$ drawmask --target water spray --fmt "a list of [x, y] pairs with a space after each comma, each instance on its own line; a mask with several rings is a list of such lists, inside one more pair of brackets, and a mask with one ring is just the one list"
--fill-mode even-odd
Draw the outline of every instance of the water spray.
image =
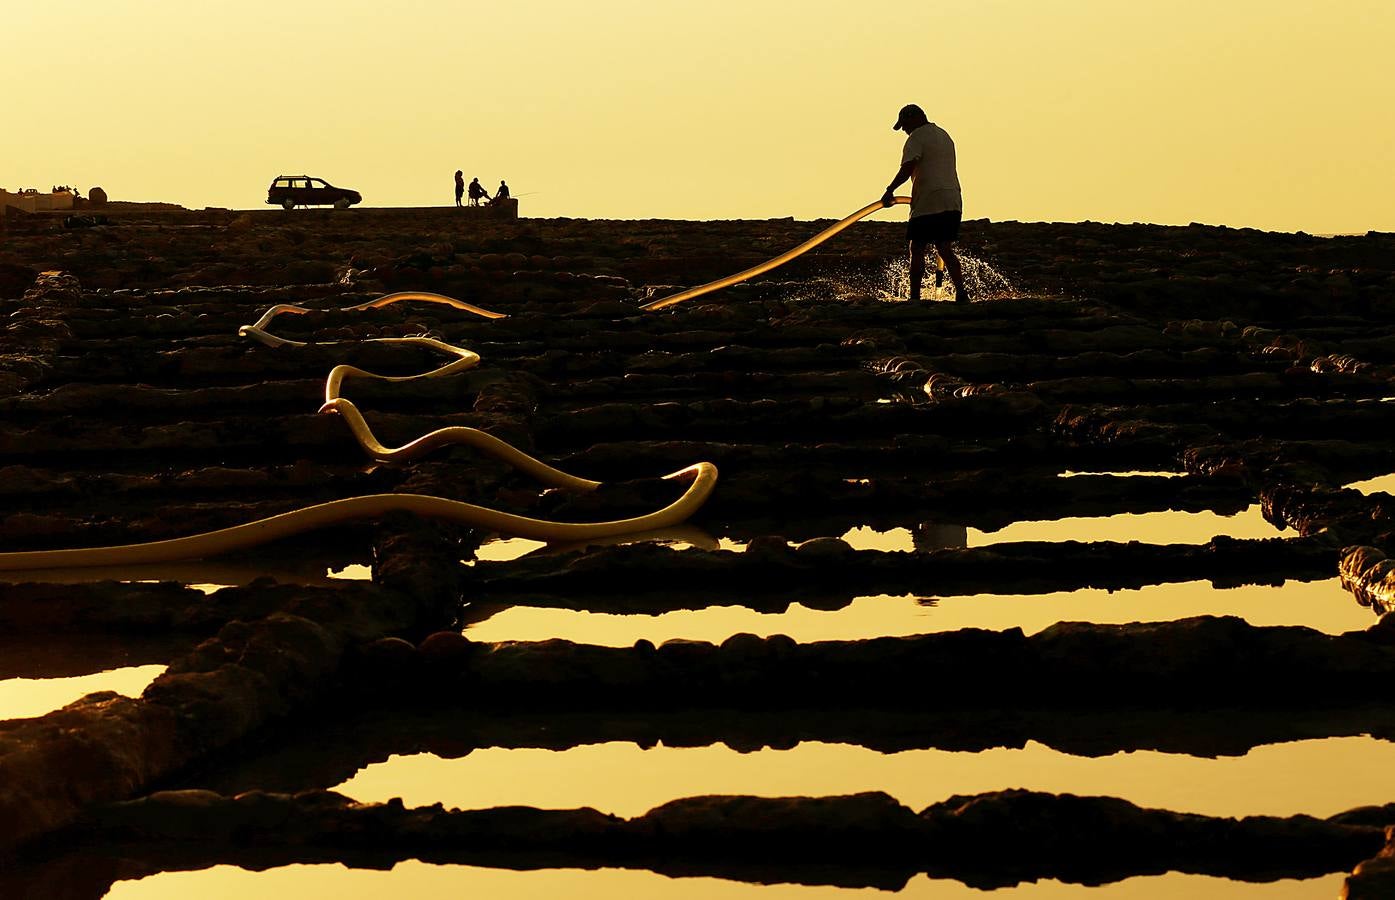
[[[889, 204], [879, 200], [864, 207], [825, 229], [794, 248], [754, 267], [643, 305], [642, 309], [650, 311], [661, 309], [722, 289], [768, 272], [796, 258], [840, 233], [855, 223], [877, 211], [895, 205], [911, 203], [911, 197], [895, 196]], [[937, 289], [943, 282], [944, 263], [935, 253], [936, 266], [935, 283]]]

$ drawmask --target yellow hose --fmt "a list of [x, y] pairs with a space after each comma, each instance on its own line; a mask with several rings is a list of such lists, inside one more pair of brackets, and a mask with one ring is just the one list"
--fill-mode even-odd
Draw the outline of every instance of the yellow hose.
[[553, 468], [494, 436], [475, 428], [456, 426], [435, 430], [397, 448], [387, 448], [376, 439], [356, 406], [345, 398], [334, 398], [321, 407], [321, 412], [336, 413], [343, 417], [354, 436], [369, 455], [381, 462], [396, 462], [412, 460], [441, 447], [452, 445], [467, 445], [495, 457], [548, 486], [576, 492], [587, 492], [597, 489], [601, 483], [577, 477]]
[[835, 236], [853, 224], [877, 211], [894, 205], [911, 203], [911, 197], [895, 196], [890, 204], [885, 204], [880, 200], [865, 206], [792, 249], [756, 266], [740, 272], [643, 305], [643, 310], [657, 310], [722, 289], [768, 272], [790, 261]]
[[[412, 300], [418, 300], [446, 305], [490, 319], [506, 318], [506, 314], [491, 311], [444, 295], [428, 292], [396, 292], [345, 309], [346, 313], [384, 307], [394, 303]], [[276, 317], [283, 314], [307, 314], [315, 311], [307, 308], [282, 303], [268, 309], [256, 323], [239, 327], [239, 335], [254, 338], [268, 346], [284, 346], [305, 347], [306, 343], [281, 338], [265, 331], [266, 326]], [[451, 351], [469, 354], [478, 362], [478, 357], [470, 352], [432, 341], [439, 348], [447, 348]], [[421, 340], [417, 339], [394, 339], [399, 340]]]
[[[590, 523], [562, 523], [519, 516], [460, 501], [418, 494], [381, 494], [330, 501], [232, 527], [169, 540], [106, 547], [0, 553], [0, 571], [138, 565], [215, 556], [348, 521], [375, 518], [397, 510], [514, 536], [550, 542], [579, 542], [667, 528], [683, 523], [705, 503], [717, 481], [717, 468], [709, 462], [701, 462], [665, 476], [665, 480], [689, 483], [681, 497], [660, 510], [627, 519]], [[425, 337], [373, 339], [381, 342], [418, 344], [456, 357], [450, 363], [428, 372], [410, 376], [384, 376], [346, 365], [335, 366], [326, 380], [325, 402], [319, 411], [341, 416], [362, 448], [378, 461], [408, 461], [443, 446], [465, 444], [493, 456], [549, 486], [576, 492], [594, 491], [602, 483], [567, 474], [478, 429], [459, 426], [438, 429], [395, 449], [379, 443], [354, 403], [339, 395], [344, 379], [354, 377], [396, 382], [438, 377], [470, 369], [481, 361], [474, 352]], [[410, 300], [439, 303], [492, 319], [505, 316], [440, 294], [401, 291], [347, 309], [353, 312]], [[271, 307], [254, 325], [240, 327], [238, 333], [272, 347], [304, 347], [306, 343], [280, 338], [265, 329], [278, 314], [306, 314], [312, 310], [285, 304]]]
[[355, 376], [390, 382], [403, 382], [420, 379], [441, 377], [474, 368], [481, 360], [477, 353], [433, 339], [424, 337], [404, 337], [400, 338], [372, 338], [371, 342], [410, 344], [439, 350], [456, 356], [456, 359], [445, 365], [425, 373], [407, 376], [384, 376], [343, 364], [334, 367], [326, 379], [325, 400], [326, 405], [338, 398], [342, 381], [349, 376]]
[[388, 513], [400, 511], [525, 538], [547, 541], [581, 541], [669, 527], [683, 522], [704, 503], [716, 482], [717, 469], [704, 461], [664, 477], [668, 480], [691, 482], [680, 499], [657, 511], [633, 518], [594, 523], [558, 523], [510, 514], [461, 501], [416, 494], [379, 494], [331, 501], [219, 530], [162, 541], [95, 548], [0, 553], [0, 570], [89, 567], [160, 563], [223, 554], [348, 521], [379, 517]]

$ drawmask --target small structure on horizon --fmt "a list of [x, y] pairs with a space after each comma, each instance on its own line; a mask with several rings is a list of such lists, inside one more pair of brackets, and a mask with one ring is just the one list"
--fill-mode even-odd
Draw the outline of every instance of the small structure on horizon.
[[13, 192], [0, 188], [0, 213], [8, 213], [8, 208], [13, 208], [25, 213], [71, 210], [82, 204], [76, 190], [66, 186], [55, 188], [48, 192], [41, 192], [30, 187]]

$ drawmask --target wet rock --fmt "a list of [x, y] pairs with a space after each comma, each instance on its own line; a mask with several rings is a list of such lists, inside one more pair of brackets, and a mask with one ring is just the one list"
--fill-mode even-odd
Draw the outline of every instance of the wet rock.
[[373, 641], [363, 646], [360, 651], [365, 665], [368, 669], [390, 673], [409, 671], [420, 661], [416, 647], [410, 642], [398, 637], [388, 637]]
[[26, 292], [33, 284], [39, 273], [37, 269], [28, 266], [6, 262], [0, 262], [0, 299], [18, 298]]
[[1395, 614], [1388, 612], [1383, 614], [1376, 624], [1367, 629], [1364, 636], [1371, 641], [1389, 646], [1395, 644]]
[[1384, 900], [1395, 895], [1395, 826], [1387, 827], [1385, 834], [1386, 845], [1377, 855], [1358, 864], [1351, 875], [1345, 880], [1341, 896], [1346, 900]]
[[800, 557], [820, 561], [833, 561], [847, 559], [854, 553], [853, 548], [845, 541], [840, 538], [827, 537], [814, 539], [801, 543], [795, 548], [796, 552]]
[[[1180, 871], [1261, 880], [1318, 875], [1380, 850], [1384, 833], [1378, 828], [1339, 824], [1305, 817], [1221, 819], [1140, 808], [1115, 799], [1011, 791], [946, 800], [918, 816], [884, 794], [777, 798], [718, 796], [677, 799], [630, 821], [587, 810], [544, 810], [522, 807], [452, 812], [436, 807], [405, 809], [399, 801], [363, 805], [322, 790], [294, 795], [251, 792], [229, 798], [202, 792], [168, 792], [96, 810], [83, 823], [84, 832], [97, 838], [176, 844], [187, 855], [201, 848], [200, 867], [231, 857], [234, 845], [279, 851], [281, 863], [321, 857], [329, 848], [348, 861], [367, 849], [380, 864], [419, 853], [424, 845], [438, 861], [548, 859], [591, 868], [617, 864], [685, 874], [720, 874], [762, 882], [793, 880], [815, 884], [878, 884], [892, 889], [918, 870], [985, 888], [1048, 877], [1094, 884], [1140, 872]], [[1005, 858], [993, 835], [1009, 834], [1016, 851]], [[884, 873], [870, 881], [850, 873], [870, 869]]]
[[681, 669], [705, 665], [715, 654], [716, 649], [711, 642], [681, 639], [670, 639], [659, 645], [657, 649], [658, 659], [668, 665]]
[[764, 655], [766, 645], [764, 639], [751, 633], [741, 632], [728, 637], [719, 645], [724, 656], [738, 661]]
[[1369, 546], [1348, 547], [1342, 554], [1339, 571], [1343, 586], [1348, 590], [1364, 605], [1371, 606], [1383, 614], [1395, 610], [1395, 560], [1389, 559], [1381, 549]]
[[[163, 711], [148, 708], [127, 698], [110, 695], [106, 700], [73, 706], [34, 720], [9, 725], [0, 735], [0, 770], [6, 775], [0, 790], [0, 844], [11, 847], [24, 840], [70, 823], [86, 805], [125, 797], [179, 759], [170, 743], [177, 729], [174, 719]], [[62, 773], [62, 789], [58, 790], [51, 773], [57, 763]]]
[[[1294, 866], [1316, 874], [1371, 845], [1376, 828], [1343, 825], [1302, 816], [1288, 818], [1250, 817], [1238, 821], [1140, 808], [1117, 798], [1053, 795], [1014, 790], [968, 797], [954, 797], [926, 809], [921, 815], [928, 832], [927, 839], [939, 845], [944, 858], [958, 860], [953, 869], [977, 871], [967, 882], [984, 890], [1044, 876], [1073, 881], [1113, 880], [1127, 873], [1173, 869], [1190, 872], [1216, 871], [1215, 848], [1224, 845], [1225, 866], [1260, 867], [1271, 864], [1275, 852], [1293, 853]], [[981, 841], [991, 835], [1002, 836], [1020, 851], [1005, 861], [994, 842]], [[982, 865], [991, 859], [999, 864], [990, 868]], [[1085, 863], [1086, 853], [1095, 861]]]
[[475, 644], [456, 631], [439, 631], [430, 635], [422, 641], [418, 649], [424, 661], [429, 665], [453, 669], [463, 664], [473, 652]]
[[883, 792], [872, 792], [846, 796], [818, 798], [803, 797], [773, 798], [718, 796], [698, 797], [672, 801], [650, 811], [641, 820], [646, 827], [654, 829], [667, 842], [725, 849], [743, 855], [753, 854], [786, 855], [796, 852], [802, 855], [824, 851], [841, 855], [864, 852], [874, 847], [889, 856], [913, 846], [921, 831], [917, 815]]
[[[1388, 471], [1394, 340], [1378, 317], [1394, 307], [1390, 236], [1323, 240], [1231, 229], [982, 222], [965, 246], [1023, 279], [1022, 297], [919, 309], [872, 300], [876, 289], [839, 282], [822, 269], [851, 266], [876, 278], [902, 243], [895, 225], [861, 227], [777, 276], [659, 316], [638, 313], [631, 283], [694, 284], [759, 261], [808, 237], [811, 223], [489, 222], [479, 228], [448, 213], [362, 209], [363, 217], [188, 213], [59, 235], [7, 230], [4, 261], [58, 260], [73, 277], [33, 285], [26, 300], [1, 292], [5, 548], [152, 539], [236, 523], [302, 503], [404, 489], [580, 520], [631, 506], [644, 512], [673, 499], [672, 485], [652, 478], [712, 453], [724, 479], [703, 515], [734, 539], [755, 538], [745, 554], [625, 547], [504, 563], [459, 564], [481, 536], [450, 524], [424, 526], [407, 516], [356, 526], [297, 546], [371, 545], [376, 585], [314, 593], [261, 583], [189, 603], [177, 590], [75, 588], [70, 597], [28, 588], [0, 592], [0, 618], [19, 634], [86, 627], [219, 633], [186, 657], [135, 706], [139, 727], [107, 729], [126, 704], [108, 695], [87, 700], [52, 721], [0, 729], [34, 741], [23, 798], [0, 785], [0, 813], [36, 831], [70, 821], [74, 811], [201, 769], [231, 747], [230, 741], [276, 744], [284, 724], [326, 704], [343, 687], [440, 706], [459, 701], [461, 680], [476, 680], [470, 699], [557, 720], [597, 698], [634, 707], [633, 716], [726, 702], [761, 720], [787, 710], [790, 696], [815, 696], [853, 722], [868, 696], [901, 715], [899, 740], [931, 709], [966, 743], [1005, 739], [1018, 745], [1082, 703], [1098, 706], [1087, 726], [1055, 738], [1074, 747], [1117, 733], [1141, 708], [1192, 714], [1220, 700], [1282, 711], [1333, 700], [1377, 701], [1390, 674], [1388, 626], [1328, 639], [1303, 629], [1252, 629], [1228, 620], [1113, 629], [1067, 625], [1030, 640], [1017, 631], [805, 645], [744, 635], [714, 646], [640, 643], [634, 649], [550, 642], [461, 648], [459, 634], [416, 649], [385, 634], [418, 636], [450, 627], [466, 596], [504, 603], [520, 593], [545, 603], [634, 613], [728, 600], [735, 588], [757, 609], [840, 608], [854, 595], [987, 587], [1028, 591], [1331, 575], [1342, 545], [1387, 548], [1395, 523], [1381, 501], [1334, 489], [1352, 476]], [[476, 853], [490, 839], [578, 854], [627, 834], [637, 845], [600, 858], [691, 866], [643, 829], [593, 814], [506, 810], [489, 817], [256, 794], [221, 829], [192, 827], [222, 807], [206, 796], [171, 797], [172, 823], [241, 842], [403, 849], [404, 856], [458, 841]], [[340, 423], [313, 414], [327, 368], [343, 361], [395, 375], [440, 365], [433, 353], [333, 342], [425, 331], [479, 350], [497, 371], [521, 373], [491, 384], [469, 375], [425, 384], [353, 385], [383, 436], [403, 441], [446, 423], [488, 428], [590, 477], [640, 480], [566, 503], [463, 449], [412, 466], [373, 466], [347, 440]], [[1236, 511], [1260, 497], [1273, 523], [1292, 523], [1311, 539], [1134, 546], [1123, 541], [888, 553], [855, 552], [827, 535], [874, 522], [880, 529], [930, 520], [987, 527], [1023, 518], [1175, 510]], [[1236, 823], [1241, 833], [1271, 835], [1268, 860], [1232, 862], [1231, 831], [1208, 830], [1210, 856], [1177, 857], [1174, 837], [1188, 847], [1200, 826], [1085, 802], [1063, 812], [1046, 802], [1014, 800], [1021, 816], [983, 814], [981, 870], [1004, 871], [1081, 822], [1088, 828], [1158, 827], [1119, 853], [1043, 860], [1023, 870], [1094, 877], [1174, 866], [1312, 866], [1270, 823]], [[341, 312], [373, 297], [366, 279], [406, 289], [436, 288], [511, 314], [487, 323], [444, 307]], [[233, 335], [282, 301], [317, 307], [286, 333], [314, 343], [294, 353], [246, 346]], [[1194, 476], [1155, 485], [1149, 479], [1055, 479], [1065, 468], [1176, 468], [1181, 461]], [[1377, 732], [1309, 712], [1259, 731], [1284, 735]], [[788, 746], [802, 733], [784, 717], [754, 733], [767, 746]], [[1044, 710], [1031, 728], [1003, 712], [1003, 697]], [[894, 388], [933, 382], [931, 393], [907, 399]], [[1347, 567], [1376, 581], [1374, 554]], [[952, 697], [925, 691], [924, 683], [964, 684]], [[710, 871], [730, 855], [692, 853]], [[439, 666], [414, 664], [440, 643]], [[807, 863], [828, 872], [833, 850]], [[898, 356], [878, 377], [865, 367]]]
[[[38, 583], [0, 584], [0, 624], [9, 634], [105, 632], [167, 634], [174, 632], [212, 632], [233, 618], [263, 616], [276, 608], [276, 604], [235, 592], [220, 592], [206, 599], [201, 592], [173, 583], [151, 584], [127, 584], [109, 581], [92, 584], [67, 585]], [[0, 574], [0, 581], [15, 580], [26, 576]]]

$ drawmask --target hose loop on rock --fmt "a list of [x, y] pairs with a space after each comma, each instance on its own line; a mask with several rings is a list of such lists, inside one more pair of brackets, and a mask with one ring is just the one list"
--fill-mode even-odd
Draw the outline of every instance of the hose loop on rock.
[[[215, 556], [350, 521], [375, 518], [401, 511], [512, 536], [552, 542], [577, 542], [669, 528], [687, 520], [706, 502], [719, 476], [713, 463], [700, 462], [662, 477], [687, 486], [680, 497], [662, 509], [631, 518], [591, 523], [562, 523], [512, 514], [461, 501], [419, 494], [380, 494], [329, 501], [231, 527], [168, 540], [104, 547], [0, 553], [0, 571], [151, 564]], [[444, 446], [465, 445], [495, 457], [548, 486], [575, 492], [595, 491], [602, 483], [562, 472], [480, 429], [458, 426], [437, 429], [399, 447], [388, 448], [375, 437], [358, 408], [340, 393], [346, 380], [357, 378], [399, 383], [454, 374], [477, 366], [481, 358], [473, 351], [426, 337], [372, 338], [376, 342], [419, 345], [455, 357], [445, 365], [418, 375], [385, 376], [347, 365], [334, 366], [327, 378], [321, 413], [340, 415], [366, 454], [381, 462], [407, 462]], [[359, 312], [405, 301], [436, 302], [492, 319], [506, 316], [443, 295], [423, 292], [397, 292], [346, 309]], [[305, 347], [308, 343], [282, 338], [266, 330], [273, 320], [283, 314], [304, 315], [313, 310], [284, 304], [271, 307], [254, 324], [240, 327], [238, 333], [270, 347]]]

